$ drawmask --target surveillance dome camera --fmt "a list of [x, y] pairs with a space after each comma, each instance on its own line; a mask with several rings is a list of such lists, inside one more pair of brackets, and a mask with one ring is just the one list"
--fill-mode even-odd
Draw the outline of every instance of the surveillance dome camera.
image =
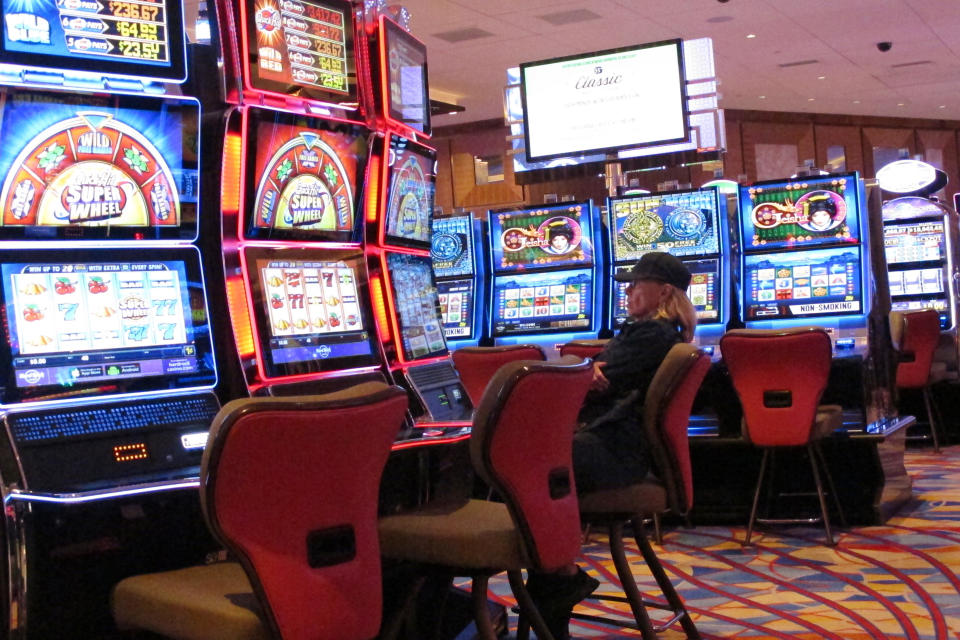
[[728, 0], [717, 0], [717, 2], [722, 3], [726, 3], [730, 1]]
[[889, 41], [883, 41], [876, 44], [877, 49], [882, 52], [887, 52], [891, 50], [893, 43]]

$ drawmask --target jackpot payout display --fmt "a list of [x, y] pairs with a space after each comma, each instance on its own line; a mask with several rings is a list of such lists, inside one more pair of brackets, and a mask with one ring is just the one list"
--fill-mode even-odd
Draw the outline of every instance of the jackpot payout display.
[[239, 0], [241, 34], [240, 41], [245, 88], [254, 92], [292, 96], [347, 108], [355, 108], [358, 94], [355, 62], [353, 8], [347, 0]]
[[869, 292], [870, 246], [863, 214], [863, 186], [857, 174], [832, 174], [758, 183], [740, 187], [740, 216], [743, 233], [741, 304], [744, 320], [749, 327], [766, 328], [795, 324], [813, 324], [825, 326], [832, 331], [835, 348], [839, 351], [860, 351], [866, 347], [866, 320], [871, 298]]
[[79, 71], [167, 81], [183, 81], [186, 75], [184, 66], [185, 46], [182, 5], [174, 0], [112, 0], [105, 2], [74, 1], [25, 3], [14, 0], [4, 0], [0, 4], [3, 20], [3, 37], [0, 43], [0, 61], [51, 70]]
[[489, 212], [488, 217], [490, 247], [490, 334], [496, 342], [509, 343], [530, 339], [542, 342], [551, 347], [576, 338], [595, 338], [599, 316], [598, 270], [595, 233], [597, 222], [591, 201]]

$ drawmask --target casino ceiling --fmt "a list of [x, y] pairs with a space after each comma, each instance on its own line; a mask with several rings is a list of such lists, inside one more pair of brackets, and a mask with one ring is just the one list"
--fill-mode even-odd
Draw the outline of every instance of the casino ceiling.
[[[655, 0], [597, 0], [569, 2], [542, 0], [390, 0], [409, 10], [411, 31], [428, 46], [431, 98], [465, 107], [464, 113], [435, 117], [434, 127], [502, 117], [505, 69], [523, 62], [674, 38], [712, 37], [723, 108], [944, 119], [960, 120], [960, 0]], [[196, 0], [188, 0], [187, 25], [194, 24]], [[880, 42], [893, 43], [887, 52], [877, 49]]]

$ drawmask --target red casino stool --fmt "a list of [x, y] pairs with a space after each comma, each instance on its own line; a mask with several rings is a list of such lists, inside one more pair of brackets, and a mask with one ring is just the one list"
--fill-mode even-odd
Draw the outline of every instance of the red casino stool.
[[382, 606], [381, 561], [377, 529], [377, 508], [380, 477], [408, 407], [405, 390], [372, 381], [330, 395], [234, 400], [223, 407], [213, 421], [202, 460], [200, 494], [202, 511], [213, 534], [227, 549], [232, 561], [130, 577], [115, 586], [112, 596], [113, 615], [119, 629], [145, 631], [185, 640], [246, 640], [274, 638], [289, 640], [368, 640], [379, 633]]
[[[820, 473], [824, 472], [841, 521], [845, 525], [844, 515], [830, 474], [820, 447], [820, 441], [842, 425], [842, 411], [840, 406], [818, 404], [827, 384], [831, 365], [832, 347], [829, 336], [824, 329], [817, 327], [800, 327], [780, 330], [759, 330], [741, 329], [729, 331], [720, 339], [720, 347], [734, 387], [743, 408], [744, 438], [763, 450], [763, 454], [744, 543], [749, 544], [755, 523], [823, 523], [828, 545], [835, 545]], [[759, 498], [772, 452], [803, 448], [807, 452], [820, 507], [820, 518], [757, 518]]]
[[510, 345], [487, 347], [464, 347], [451, 352], [454, 366], [458, 373], [462, 383], [474, 407], [478, 406], [488, 383], [502, 366], [510, 362], [521, 360], [546, 360], [546, 356], [542, 348], [537, 345], [529, 344], [525, 345]]
[[487, 609], [487, 587], [490, 576], [505, 571], [522, 613], [529, 616], [540, 640], [553, 640], [523, 582], [522, 569], [550, 571], [573, 564], [580, 549], [581, 528], [571, 460], [573, 433], [579, 410], [594, 373], [591, 362], [569, 356], [558, 361], [514, 361], [501, 367], [488, 385], [475, 412], [470, 443], [471, 462], [478, 475], [496, 490], [503, 502], [471, 500], [459, 508], [444, 513], [418, 512], [387, 516], [380, 521], [381, 551], [386, 558], [409, 563], [427, 573], [470, 577], [474, 619], [481, 639], [497, 640]]
[[934, 355], [940, 339], [940, 328], [939, 313], [933, 308], [913, 311], [894, 311], [890, 313], [890, 328], [892, 341], [898, 352], [898, 359], [896, 373], [896, 385], [898, 389], [920, 390], [923, 396], [930, 429], [930, 434], [935, 452], [940, 452], [938, 430], [937, 412], [931, 398], [931, 383], [934, 379], [932, 370]]
[[559, 351], [561, 356], [570, 355], [575, 355], [584, 358], [589, 358], [594, 359], [603, 349], [609, 340], [601, 339], [596, 340], [582, 340], [572, 341], [561, 345]]

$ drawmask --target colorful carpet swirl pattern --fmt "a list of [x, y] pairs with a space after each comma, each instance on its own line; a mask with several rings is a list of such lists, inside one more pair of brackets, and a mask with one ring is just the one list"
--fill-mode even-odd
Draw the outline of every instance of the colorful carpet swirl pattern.
[[[704, 526], [666, 530], [663, 547], [653, 546], [685, 601], [704, 639], [739, 638], [754, 640], [960, 640], [960, 487], [960, 446], [952, 446], [939, 455], [926, 450], [907, 452], [907, 468], [914, 481], [914, 500], [882, 526], [841, 529], [837, 547], [822, 546], [822, 528], [760, 528], [751, 547], [742, 547], [743, 528]], [[603, 581], [600, 592], [621, 593], [603, 536], [595, 534], [584, 550], [581, 565]], [[636, 638], [640, 634], [632, 630], [576, 621], [570, 627], [572, 637], [597, 639]], [[651, 594], [657, 589], [631, 539], [627, 549], [641, 590]], [[577, 610], [602, 615], [628, 610], [625, 605], [586, 601]], [[505, 578], [491, 587], [502, 603], [513, 605]], [[660, 634], [664, 640], [685, 638], [679, 627]]]

